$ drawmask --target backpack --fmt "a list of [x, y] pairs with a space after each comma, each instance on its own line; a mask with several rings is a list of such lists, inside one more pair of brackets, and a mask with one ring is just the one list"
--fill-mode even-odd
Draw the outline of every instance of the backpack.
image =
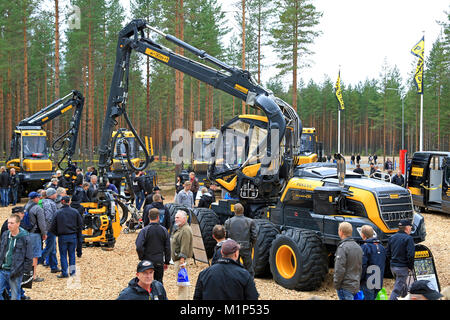
[[159, 211], [159, 223], [162, 225], [164, 221], [165, 217], [165, 209], [158, 209]]
[[146, 174], [143, 179], [144, 179], [144, 191], [148, 193], [148, 194], [152, 193], [153, 189], [153, 176], [148, 174]]
[[29, 211], [36, 205], [36, 203], [32, 203], [29, 208], [24, 212], [24, 216], [21, 222], [22, 227], [29, 232], [33, 229], [34, 225], [32, 225], [30, 219], [30, 215]]

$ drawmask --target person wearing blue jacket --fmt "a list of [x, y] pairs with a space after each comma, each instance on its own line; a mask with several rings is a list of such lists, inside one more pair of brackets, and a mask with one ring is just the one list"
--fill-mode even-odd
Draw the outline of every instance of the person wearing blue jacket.
[[413, 239], [410, 235], [412, 227], [411, 221], [404, 219], [399, 222], [399, 231], [391, 237], [390, 236], [386, 250], [386, 256], [390, 261], [391, 271], [395, 278], [395, 282], [393, 290], [390, 297], [390, 300], [396, 300], [400, 297], [405, 297], [408, 292], [407, 280], [409, 275], [409, 271], [413, 269], [414, 265], [415, 247]]
[[368, 225], [364, 225], [361, 229], [361, 236], [364, 241], [361, 247], [363, 252], [362, 263], [362, 271], [360, 287], [364, 294], [364, 300], [375, 300], [379, 291], [380, 291], [383, 285], [383, 281], [386, 259], [386, 250], [380, 242], [374, 235], [374, 231], [372, 227]]

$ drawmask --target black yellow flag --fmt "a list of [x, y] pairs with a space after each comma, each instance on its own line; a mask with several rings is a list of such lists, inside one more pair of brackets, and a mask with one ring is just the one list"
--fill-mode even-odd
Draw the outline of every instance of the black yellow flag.
[[411, 49], [411, 53], [423, 60], [424, 58], [424, 37], [422, 37], [422, 39]]
[[414, 80], [415, 83], [417, 88], [417, 93], [419, 94], [423, 94], [423, 70], [424, 60], [420, 59], [419, 58], [415, 73]]
[[424, 37], [422, 37], [422, 39], [411, 49], [411, 53], [418, 57], [418, 61], [415, 73], [414, 80], [415, 83], [417, 88], [417, 93], [419, 94], [423, 94], [423, 79], [424, 57]]
[[337, 100], [338, 100], [340, 105], [340, 109], [342, 110], [346, 109], [344, 107], [344, 103], [342, 95], [340, 80], [340, 72], [339, 70], [337, 81], [335, 87]]

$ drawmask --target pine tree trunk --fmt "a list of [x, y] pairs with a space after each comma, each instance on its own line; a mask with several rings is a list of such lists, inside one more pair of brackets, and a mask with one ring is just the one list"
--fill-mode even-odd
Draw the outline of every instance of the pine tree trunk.
[[[242, 0], [242, 69], [245, 70], [245, 62], [246, 44], [245, 40], [246, 34], [246, 28], [245, 9], [245, 0]], [[242, 101], [242, 114], [245, 114], [246, 112], [246, 106], [244, 101]]]
[[12, 90], [11, 67], [11, 58], [9, 58], [9, 61], [7, 73], [7, 86], [8, 90], [7, 95], [6, 124], [7, 132], [11, 133], [13, 129], [13, 121], [12, 116], [13, 112], [12, 103]]
[[88, 32], [88, 93], [89, 91], [88, 98], [88, 133], [90, 138], [88, 142], [88, 151], [89, 159], [92, 159], [93, 155], [93, 142], [94, 133], [93, 129], [94, 111], [94, 57], [92, 37], [92, 21], [89, 21]]
[[[9, 132], [10, 131], [0, 130], [0, 151], [2, 156], [4, 154], [6, 150], [5, 145], [5, 141], [7, 140], [7, 136]], [[4, 105], [3, 81], [3, 77], [0, 73], [0, 114], [4, 115], [5, 114]], [[2, 117], [0, 121], [0, 125], [4, 128], [6, 127], [5, 122], [4, 124], [5, 117]]]
[[[296, 18], [294, 22], [293, 49], [293, 68], [292, 101], [292, 106], [297, 112], [298, 113], [299, 112], [297, 104], [297, 79], [298, 57], [298, 22], [298, 18], [296, 14]], [[298, 13], [299, 7], [298, 9], [298, 4], [299, 3], [295, 2], [295, 12]]]
[[28, 72], [28, 64], [27, 43], [27, 30], [26, 23], [27, 25], [26, 11], [24, 7], [23, 26], [23, 36], [24, 58], [24, 62], [23, 60], [24, 68], [24, 104], [23, 108], [24, 106], [25, 117], [29, 116], [30, 112], [29, 108], [28, 91], [29, 93]]

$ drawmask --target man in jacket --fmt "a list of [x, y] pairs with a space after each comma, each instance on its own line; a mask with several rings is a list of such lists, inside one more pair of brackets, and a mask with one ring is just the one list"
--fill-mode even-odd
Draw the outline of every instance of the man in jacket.
[[18, 192], [20, 184], [20, 180], [18, 174], [17, 176], [16, 172], [14, 168], [11, 168], [10, 171], [9, 183], [10, 185], [11, 197], [10, 201], [14, 207], [17, 204], [18, 200]]
[[411, 221], [404, 219], [399, 222], [399, 231], [389, 238], [386, 250], [386, 256], [390, 261], [391, 271], [395, 278], [395, 282], [393, 290], [390, 297], [390, 300], [396, 300], [400, 297], [404, 297], [408, 294], [407, 278], [408, 280], [409, 270], [413, 269], [414, 265], [415, 247], [413, 239], [410, 235], [412, 226]]
[[[176, 272], [178, 275], [180, 268], [187, 268], [189, 260], [193, 255], [193, 235], [191, 227], [187, 224], [187, 213], [181, 210], [178, 210], [175, 216], [175, 230], [172, 237], [171, 242], [172, 259], [174, 262]], [[186, 300], [190, 299], [190, 286], [178, 286], [178, 293], [177, 300]]]
[[244, 216], [244, 208], [241, 203], [236, 203], [234, 207], [235, 211], [235, 216], [226, 220], [224, 225], [228, 235], [228, 237], [236, 241], [240, 246], [240, 257], [242, 258], [245, 269], [254, 277], [254, 272], [252, 256], [251, 257], [252, 249], [257, 239], [257, 235], [256, 226], [254, 220], [250, 218]]
[[135, 176], [133, 179], [132, 186], [133, 191], [135, 195], [136, 200], [136, 207], [139, 211], [145, 199], [144, 178], [144, 173], [143, 171], [139, 171]]
[[8, 201], [9, 193], [9, 186], [10, 188], [9, 181], [9, 175], [4, 166], [3, 166], [1, 167], [0, 168], [0, 191], [1, 203], [3, 207], [7, 207], [9, 204], [9, 199]]
[[191, 182], [189, 181], [185, 181], [183, 185], [184, 189], [177, 193], [174, 200], [174, 203], [178, 204], [183, 205], [189, 208], [193, 208], [194, 206], [194, 198], [193, 194], [191, 190]]
[[194, 300], [257, 300], [259, 296], [254, 281], [253, 276], [236, 261], [239, 259], [239, 244], [233, 240], [229, 239], [223, 242], [221, 251], [222, 257], [212, 266], [200, 272], [197, 281], [194, 294]]
[[213, 198], [206, 187], [202, 187], [201, 192], [201, 197], [198, 203], [198, 207], [210, 208], [210, 206], [213, 202]]
[[360, 164], [357, 164], [355, 170], [354, 168], [353, 172], [363, 175], [365, 174], [364, 171], [360, 166]]
[[[8, 220], [8, 231], [4, 232], [1, 238], [0, 253], [0, 291], [2, 294], [8, 284], [11, 289], [11, 300], [20, 300], [20, 292], [23, 273], [32, 271], [32, 263], [33, 259], [32, 250], [32, 246], [28, 232], [24, 229], [20, 227], [20, 217], [13, 213]], [[3, 295], [0, 294], [0, 300], [3, 300]]]
[[215, 264], [222, 256], [221, 252], [222, 246], [226, 239], [225, 236], [226, 232], [224, 226], [219, 224], [213, 227], [212, 235], [213, 239], [217, 242], [215, 248], [214, 246], [214, 251], [213, 256], [211, 261], [211, 265]]
[[[50, 266], [51, 273], [57, 273], [61, 271], [58, 267], [58, 263], [56, 253], [56, 235], [49, 231], [47, 233], [47, 238], [45, 242], [45, 248], [42, 252], [42, 256], [38, 259], [38, 263], [42, 264], [46, 263], [47, 266]], [[46, 198], [42, 200], [42, 205], [44, 210], [46, 225], [50, 227], [56, 215], [57, 210], [57, 206], [55, 201], [57, 197], [57, 190], [49, 187], [46, 191]]]
[[169, 230], [171, 226], [170, 223], [170, 214], [166, 207], [164, 206], [161, 195], [159, 194], [154, 194], [153, 196], [153, 200], [151, 204], [145, 206], [143, 212], [143, 221], [144, 227], [148, 225], [150, 223], [149, 214], [149, 213], [151, 209], [155, 208], [159, 210], [159, 223], [163, 226], [168, 230]]
[[[70, 199], [69, 195], [61, 198], [62, 208], [58, 210], [55, 218], [52, 223], [50, 230], [52, 233], [58, 236], [58, 246], [60, 254], [61, 270], [61, 274], [56, 277], [61, 278], [68, 278], [68, 266], [70, 269], [70, 275], [74, 275], [76, 270], [76, 264], [75, 251], [80, 258], [82, 254], [82, 237], [81, 233], [83, 226], [83, 221], [76, 209], [69, 207]], [[68, 265], [67, 258], [69, 258], [69, 263]]]
[[334, 276], [333, 281], [334, 287], [337, 291], [338, 296], [340, 300], [353, 300], [354, 295], [360, 290], [360, 282], [362, 271], [362, 258], [363, 252], [361, 248], [352, 238], [353, 229], [351, 224], [347, 222], [343, 222], [339, 224], [338, 233], [341, 240], [337, 248], [335, 255]]
[[30, 226], [27, 230], [30, 234], [30, 239], [32, 244], [33, 250], [33, 282], [40, 282], [44, 280], [43, 278], [37, 277], [37, 270], [38, 260], [42, 254], [42, 241], [47, 239], [47, 225], [45, 219], [45, 214], [43, 208], [38, 204], [40, 200], [40, 194], [34, 191], [29, 193], [29, 200], [25, 207], [25, 212], [28, 212]]
[[384, 247], [377, 238], [374, 237], [374, 231], [372, 227], [368, 225], [364, 225], [361, 229], [361, 236], [364, 242], [361, 246], [363, 253], [362, 263], [361, 288], [364, 294], [364, 300], [375, 300], [379, 291], [382, 288], [383, 284], [384, 273], [386, 257], [386, 251]]
[[98, 188], [99, 188], [98, 183], [97, 184], [98, 179], [96, 175], [91, 175], [90, 178], [89, 187], [87, 193], [88, 197], [91, 202], [95, 202], [97, 198]]
[[74, 193], [72, 197], [71, 207], [76, 209], [79, 213], [81, 215], [83, 215], [84, 211], [84, 207], [80, 204], [83, 203], [90, 202], [90, 197], [89, 199], [88, 191], [91, 183], [85, 182], [75, 187]]
[[400, 170], [398, 170], [396, 176], [395, 174], [392, 178], [392, 183], [403, 187], [404, 185], [404, 181], [405, 181], [403, 176]]
[[194, 206], [195, 204], [196, 197], [200, 186], [198, 180], [195, 176], [195, 174], [194, 172], [190, 172], [189, 175], [190, 180], [189, 181], [191, 182], [191, 186], [190, 189], [193, 194]]
[[139, 260], [147, 260], [152, 261], [154, 268], [154, 279], [162, 283], [164, 272], [168, 267], [170, 263], [171, 252], [170, 243], [170, 237], [166, 228], [160, 225], [159, 210], [153, 207], [149, 212], [150, 224], [142, 229], [138, 235], [135, 244]]
[[161, 282], [154, 280], [154, 266], [152, 262], [147, 260], [143, 260], [138, 263], [136, 277], [132, 279], [129, 283], [127, 288], [123, 289], [118, 296], [117, 300], [168, 300], [167, 297], [166, 292]]

